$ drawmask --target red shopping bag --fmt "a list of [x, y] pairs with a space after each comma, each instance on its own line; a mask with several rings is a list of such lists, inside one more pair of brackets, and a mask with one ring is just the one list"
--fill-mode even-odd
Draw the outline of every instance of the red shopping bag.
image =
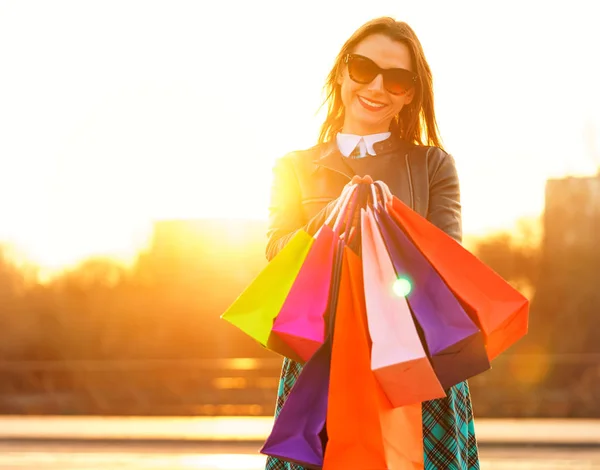
[[495, 272], [444, 232], [412, 210], [395, 197], [388, 212], [440, 275], [454, 294], [461, 302], [466, 311], [481, 329], [485, 336], [488, 358], [492, 360], [526, 334], [528, 326], [529, 301]]
[[463, 306], [433, 267], [404, 232], [394, 221], [384, 207], [378, 206], [373, 212], [378, 227], [382, 235], [397, 276], [409, 281], [412, 289], [405, 295], [413, 316], [420, 327], [421, 335], [436, 374], [442, 386], [445, 390], [491, 368], [485, 345], [484, 336], [480, 329], [466, 312]]

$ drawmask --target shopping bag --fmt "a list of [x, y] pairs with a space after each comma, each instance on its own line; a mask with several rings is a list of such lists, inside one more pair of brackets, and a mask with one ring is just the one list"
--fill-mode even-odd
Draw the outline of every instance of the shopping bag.
[[356, 202], [358, 195], [356, 188], [352, 188], [340, 196], [340, 202], [317, 233], [314, 241], [273, 325], [269, 343], [270, 349], [289, 350], [293, 351], [293, 355], [287, 356], [292, 359], [304, 363], [310, 358], [324, 341], [325, 337], [325, 320], [324, 315], [327, 308], [330, 289], [335, 248], [340, 238], [340, 231], [347, 216], [347, 212]]
[[389, 470], [424, 470], [424, 457], [422, 407], [421, 402], [401, 407], [393, 407], [382, 390], [379, 401], [382, 432], [387, 461]]
[[324, 447], [321, 438], [321, 434], [325, 425], [327, 410], [327, 393], [329, 380], [331, 349], [331, 343], [326, 341], [309, 360], [304, 366], [299, 376], [274, 423], [271, 433], [260, 451], [262, 454], [271, 456], [309, 468], [321, 468], [323, 463]]
[[324, 341], [325, 333], [325, 324], [324, 315], [327, 305], [330, 286], [336, 234], [330, 226], [324, 225], [317, 234], [314, 242], [282, 307], [273, 324], [270, 345], [274, 345], [274, 341], [278, 340], [286, 344], [296, 355], [293, 359], [299, 362], [306, 362], [315, 352]]
[[[324, 431], [327, 413], [332, 339], [331, 334], [328, 334], [325, 341], [305, 364], [276, 419], [271, 432], [260, 452], [267, 455], [312, 469], [322, 469], [325, 443], [322, 438]], [[327, 318], [330, 323], [334, 321], [337, 304], [337, 294], [339, 287], [339, 277], [341, 269], [342, 241], [339, 241], [336, 250], [333, 281], [331, 285], [332, 292], [326, 314]]]
[[336, 312], [332, 351], [327, 420], [328, 443], [323, 466], [324, 470], [351, 469], [389, 470], [404, 469], [423, 469], [424, 459], [421, 406], [417, 404], [405, 407], [393, 408], [377, 381], [370, 367], [370, 343], [367, 324], [361, 261], [358, 255], [349, 248], [345, 246], [340, 285], [338, 307]]
[[382, 235], [397, 277], [406, 281], [411, 288], [406, 297], [409, 306], [422, 332], [433, 367], [442, 386], [445, 390], [465, 380], [490, 369], [490, 365], [485, 346], [483, 334], [467, 313], [440, 276], [407, 236], [396, 224], [383, 206], [377, 205], [373, 212], [377, 226]]
[[329, 364], [331, 357], [331, 344], [326, 341], [309, 360], [305, 365], [274, 423], [271, 433], [260, 451], [263, 454], [268, 455], [309, 468], [321, 468], [323, 464], [323, 457], [324, 451], [321, 436], [324, 427], [327, 414], [327, 390], [329, 383]]
[[404, 297], [396, 295], [393, 290], [396, 277], [393, 266], [380, 233], [374, 221], [371, 207], [361, 212], [362, 232], [362, 247], [364, 290], [369, 331], [372, 341], [371, 367], [392, 405], [396, 407], [444, 397], [445, 393], [437, 377], [423, 347], [407, 302]]
[[[325, 449], [328, 442], [328, 431], [326, 425], [331, 355], [335, 317], [340, 297], [340, 288], [343, 253], [351, 228], [357, 206], [364, 188], [353, 189], [344, 201], [349, 204], [344, 205], [334, 227], [334, 232], [339, 233], [343, 223], [345, 222], [344, 235], [335, 237], [336, 242], [328, 302], [324, 318], [328, 325], [325, 341], [305, 364], [299, 376], [274, 423], [273, 429], [261, 451], [261, 453], [303, 466], [307, 468], [318, 469], [322, 468]], [[347, 299], [348, 291], [346, 286], [341, 294]]]
[[412, 210], [395, 197], [388, 211], [392, 217], [441, 276], [454, 294], [461, 302], [466, 311], [481, 329], [485, 336], [488, 358], [492, 360], [526, 334], [528, 327], [529, 301], [493, 270], [440, 229]]
[[[220, 317], [237, 327], [265, 347], [268, 347], [274, 320], [278, 314], [291, 288], [315, 239], [305, 231], [299, 230], [286, 245], [267, 265], [252, 282]], [[291, 353], [286, 349], [271, 349], [285, 356]]]

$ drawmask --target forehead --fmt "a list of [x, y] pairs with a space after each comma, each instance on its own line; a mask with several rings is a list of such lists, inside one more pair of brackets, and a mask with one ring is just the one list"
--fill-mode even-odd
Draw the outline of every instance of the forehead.
[[386, 35], [378, 34], [373, 34], [362, 40], [354, 49], [354, 53], [368, 57], [381, 67], [385, 69], [390, 68], [402, 68], [412, 70], [412, 62], [409, 48], [403, 43], [393, 40]]

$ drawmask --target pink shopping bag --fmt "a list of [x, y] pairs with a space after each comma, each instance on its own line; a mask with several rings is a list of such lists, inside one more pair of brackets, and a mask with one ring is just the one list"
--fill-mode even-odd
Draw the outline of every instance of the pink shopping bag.
[[340, 240], [340, 231], [350, 211], [356, 210], [358, 191], [353, 187], [340, 197], [340, 202], [316, 235], [315, 240], [273, 325], [270, 341], [273, 347], [277, 341], [285, 345], [275, 349], [282, 350], [291, 350], [294, 354], [291, 359], [301, 362], [307, 362], [324, 342], [326, 333], [324, 314], [327, 309], [331, 288], [333, 263], [336, 247]]
[[398, 407], [443, 397], [445, 393], [426, 354], [406, 299], [394, 292], [394, 284], [397, 279], [392, 262], [386, 249], [383, 238], [376, 225], [371, 209], [367, 208], [361, 212], [363, 273], [366, 308], [369, 332], [372, 340], [371, 367], [386, 395], [394, 407]]

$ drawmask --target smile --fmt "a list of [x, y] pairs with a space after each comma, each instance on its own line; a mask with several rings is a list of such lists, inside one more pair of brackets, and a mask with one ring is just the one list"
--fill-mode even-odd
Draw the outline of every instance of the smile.
[[387, 106], [387, 104], [369, 100], [360, 96], [357, 95], [358, 99], [359, 102], [367, 109], [372, 111], [376, 111], [381, 109]]

